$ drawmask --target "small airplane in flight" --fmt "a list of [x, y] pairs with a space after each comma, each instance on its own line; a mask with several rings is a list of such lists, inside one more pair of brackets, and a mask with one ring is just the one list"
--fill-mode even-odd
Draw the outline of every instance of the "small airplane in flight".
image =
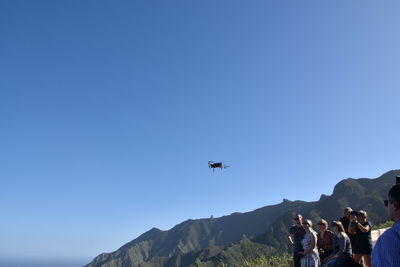
[[222, 162], [217, 162], [209, 161], [208, 164], [209, 168], [212, 168], [214, 172], [215, 168], [220, 168], [221, 170], [225, 168], [226, 168], [230, 167], [226, 165]]

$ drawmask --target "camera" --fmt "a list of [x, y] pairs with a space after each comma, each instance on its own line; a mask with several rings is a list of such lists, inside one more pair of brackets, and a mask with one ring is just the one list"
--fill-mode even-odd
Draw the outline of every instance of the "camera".
[[[356, 217], [354, 221], [351, 221], [351, 225], [352, 227], [356, 226], [357, 221], [358, 223], [357, 219]], [[359, 214], [359, 212], [357, 211], [352, 211], [351, 214], [353, 216], [358, 216]]]
[[351, 215], [356, 216], [358, 216], [359, 212], [357, 211], [353, 211], [352, 210]]

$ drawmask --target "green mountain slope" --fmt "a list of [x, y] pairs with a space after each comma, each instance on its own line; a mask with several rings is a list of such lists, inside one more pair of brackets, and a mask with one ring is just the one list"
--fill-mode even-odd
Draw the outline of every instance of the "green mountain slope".
[[[164, 231], [154, 228], [128, 243], [113, 253], [104, 253], [96, 257], [87, 267], [167, 266], [217, 266], [219, 262], [230, 263], [230, 267], [251, 258], [285, 252], [289, 250], [285, 236], [292, 222], [293, 213], [302, 213], [304, 217], [309, 218], [315, 221], [321, 218], [331, 221], [342, 216], [343, 207], [350, 206], [356, 209], [362, 209], [368, 212], [370, 221], [376, 225], [387, 220], [386, 212], [382, 201], [386, 196], [388, 190], [395, 181], [395, 177], [400, 174], [399, 170], [387, 172], [377, 179], [346, 179], [337, 184], [331, 196], [322, 195], [319, 201], [311, 202], [285, 200], [279, 204], [265, 207], [246, 213], [236, 213], [219, 218], [209, 219], [189, 220], [177, 225], [168, 231]], [[247, 242], [243, 242], [244, 235], [249, 238]], [[247, 251], [256, 251], [253, 255]]]

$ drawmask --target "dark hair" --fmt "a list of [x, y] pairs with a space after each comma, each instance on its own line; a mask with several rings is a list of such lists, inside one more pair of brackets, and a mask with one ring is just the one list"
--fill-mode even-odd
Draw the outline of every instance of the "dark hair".
[[367, 216], [367, 212], [362, 210], [358, 211], [357, 217], [358, 216], [360, 215], [366, 218]]
[[350, 214], [354, 216], [358, 216], [359, 215], [359, 211], [351, 211], [351, 213]]
[[395, 185], [390, 189], [388, 194], [389, 198], [392, 202], [398, 203], [399, 206], [400, 204], [400, 184], [397, 184]]

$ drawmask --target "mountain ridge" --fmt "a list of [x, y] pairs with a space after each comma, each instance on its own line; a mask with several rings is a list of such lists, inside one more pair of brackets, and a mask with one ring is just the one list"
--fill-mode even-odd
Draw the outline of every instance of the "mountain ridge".
[[127, 243], [117, 250], [110, 253], [102, 253], [85, 267], [114, 267], [137, 266], [190, 266], [182, 264], [181, 260], [185, 258], [201, 260], [195, 256], [196, 252], [201, 254], [206, 248], [214, 248], [214, 254], [220, 248], [231, 246], [239, 242], [245, 237], [250, 239], [254, 242], [268, 246], [271, 251], [278, 252], [288, 251], [285, 234], [292, 221], [293, 214], [298, 212], [315, 221], [321, 218], [330, 220], [341, 218], [343, 207], [351, 206], [356, 210], [363, 209], [368, 211], [370, 220], [374, 223], [383, 223], [386, 213], [382, 201], [386, 196], [387, 191], [394, 182], [396, 176], [400, 175], [400, 170], [392, 170], [375, 179], [363, 178], [347, 178], [336, 184], [331, 195], [322, 194], [319, 200], [308, 202], [299, 200], [293, 201], [285, 199], [280, 203], [259, 208], [252, 211], [241, 213], [235, 213], [217, 218], [187, 220], [166, 231], [154, 228], [144, 233], [137, 238]]

